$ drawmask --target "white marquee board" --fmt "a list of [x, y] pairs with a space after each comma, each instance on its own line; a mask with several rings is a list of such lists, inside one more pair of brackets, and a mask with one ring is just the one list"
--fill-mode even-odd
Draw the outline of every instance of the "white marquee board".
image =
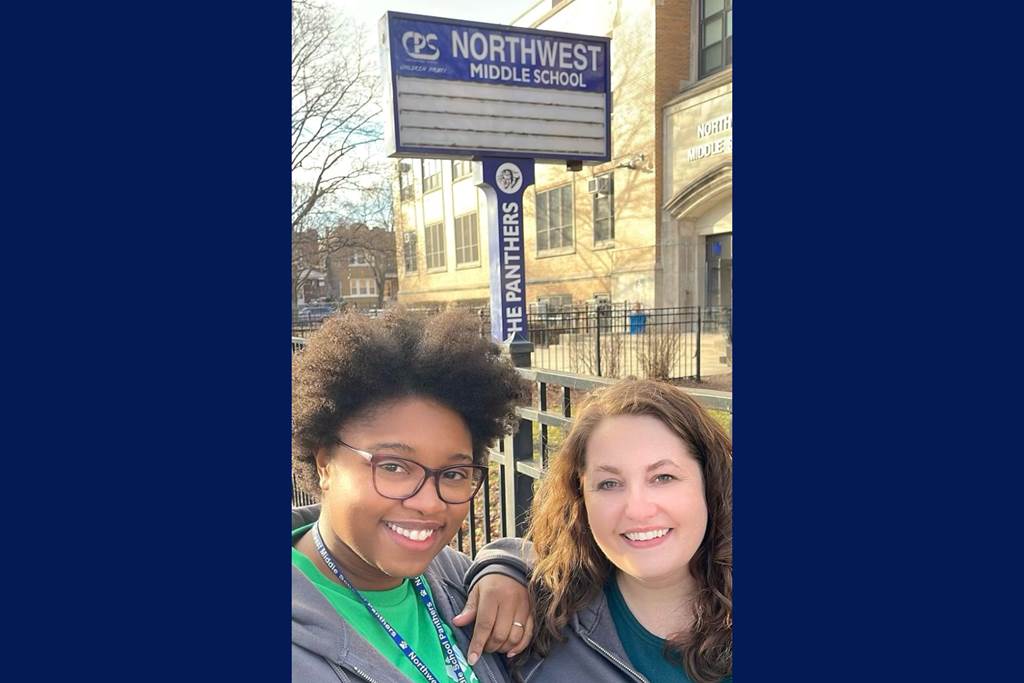
[[448, 158], [521, 157], [550, 162], [576, 160], [593, 164], [611, 159], [609, 128], [611, 106], [609, 40], [605, 38], [389, 12], [380, 21], [380, 41], [386, 80], [386, 107], [390, 120], [386, 128], [387, 153], [394, 157]]

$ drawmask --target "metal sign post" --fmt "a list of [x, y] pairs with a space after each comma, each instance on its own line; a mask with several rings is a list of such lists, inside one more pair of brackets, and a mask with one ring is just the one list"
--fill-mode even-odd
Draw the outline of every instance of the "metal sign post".
[[523, 206], [523, 196], [527, 187], [534, 183], [534, 164], [533, 159], [485, 157], [477, 170], [476, 184], [483, 190], [487, 200], [487, 224], [489, 237], [491, 333], [495, 339], [525, 350], [524, 343], [529, 344], [527, 320]]

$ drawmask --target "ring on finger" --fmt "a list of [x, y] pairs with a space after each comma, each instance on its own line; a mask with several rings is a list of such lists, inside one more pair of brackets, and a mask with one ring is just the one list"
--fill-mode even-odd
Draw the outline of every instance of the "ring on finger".
[[521, 623], [517, 621], [513, 621], [511, 625], [516, 626], [520, 628], [524, 628], [524, 624]]

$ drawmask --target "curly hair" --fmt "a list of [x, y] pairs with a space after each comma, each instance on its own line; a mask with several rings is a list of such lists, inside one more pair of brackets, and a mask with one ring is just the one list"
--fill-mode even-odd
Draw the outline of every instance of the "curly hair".
[[474, 461], [484, 463], [489, 443], [511, 430], [515, 423], [514, 407], [528, 399], [531, 387], [501, 355], [501, 347], [480, 335], [478, 319], [465, 311], [451, 310], [426, 318], [400, 308], [391, 310], [375, 319], [352, 312], [327, 319], [307, 340], [306, 347], [293, 358], [292, 417], [293, 421], [292, 468], [297, 483], [317, 501], [320, 497], [315, 459], [318, 449], [332, 444], [340, 425], [385, 403], [411, 396], [430, 397], [461, 415], [471, 435]]
[[712, 683], [732, 674], [732, 448], [730, 439], [721, 426], [690, 396], [672, 385], [652, 380], [628, 379], [594, 392], [583, 405], [538, 489], [526, 538], [533, 540], [537, 561], [530, 580], [538, 629], [532, 648], [540, 655], [546, 655], [556, 643], [564, 640], [562, 631], [574, 613], [598, 597], [614, 568], [601, 551], [589, 529], [581, 485], [588, 439], [603, 418], [621, 415], [647, 415], [659, 419], [689, 447], [701, 466], [708, 512], [708, 523], [705, 537], [688, 565], [698, 587], [693, 603], [694, 626], [689, 634], [672, 636], [665, 645], [668, 654], [683, 660], [688, 676], [696, 683]]

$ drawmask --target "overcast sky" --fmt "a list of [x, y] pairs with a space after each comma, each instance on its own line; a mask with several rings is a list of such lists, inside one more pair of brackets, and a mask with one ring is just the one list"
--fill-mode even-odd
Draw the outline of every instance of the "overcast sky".
[[535, 4], [537, 0], [383, 0], [376, 2], [369, 0], [330, 0], [335, 4], [374, 30], [380, 17], [388, 10], [501, 24], [508, 24], [528, 8]]

